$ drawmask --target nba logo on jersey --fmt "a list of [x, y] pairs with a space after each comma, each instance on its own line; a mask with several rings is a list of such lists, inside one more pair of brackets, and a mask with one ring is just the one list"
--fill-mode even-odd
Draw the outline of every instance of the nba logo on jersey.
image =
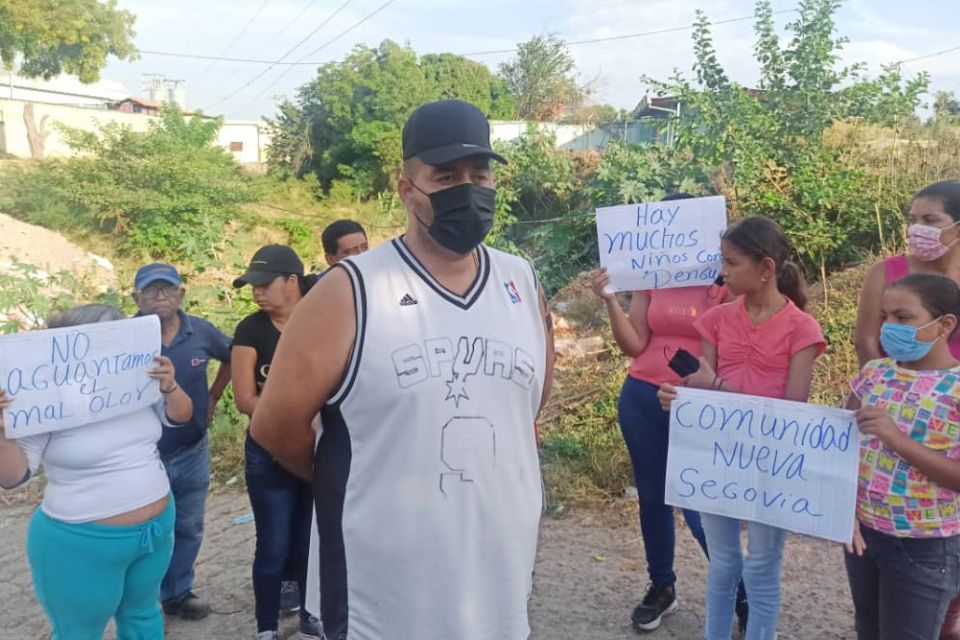
[[521, 297], [517, 288], [513, 280], [503, 283], [512, 303], [516, 304], [521, 302]]

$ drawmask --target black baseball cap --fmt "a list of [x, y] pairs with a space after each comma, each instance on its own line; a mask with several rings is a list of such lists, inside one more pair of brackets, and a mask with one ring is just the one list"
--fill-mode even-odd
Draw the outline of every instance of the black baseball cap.
[[254, 255], [246, 272], [241, 276], [233, 281], [233, 287], [240, 288], [247, 284], [254, 286], [263, 286], [267, 285], [280, 275], [291, 274], [304, 275], [304, 264], [293, 249], [286, 245], [274, 244], [262, 247]]
[[486, 156], [506, 165], [507, 160], [493, 151], [490, 144], [490, 129], [488, 120], [481, 110], [473, 104], [461, 100], [447, 99], [422, 105], [411, 114], [403, 128], [402, 143], [404, 160], [416, 157], [428, 165], [436, 166], [448, 164], [467, 157]]

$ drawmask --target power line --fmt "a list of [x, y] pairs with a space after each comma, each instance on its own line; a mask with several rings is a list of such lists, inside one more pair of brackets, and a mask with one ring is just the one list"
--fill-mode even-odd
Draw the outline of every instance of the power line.
[[[243, 27], [236, 37], [222, 51], [221, 56], [224, 55], [233, 48], [246, 33], [271, 0], [264, 0], [256, 11]], [[194, 78], [194, 81], [198, 81], [217, 65], [218, 61], [214, 60], [199, 75]]]
[[956, 46], [951, 48], [927, 54], [922, 55], [912, 58], [902, 60], [892, 63], [895, 66], [940, 56], [955, 52], [960, 50], [960, 46]]
[[[218, 60], [241, 63], [270, 64], [281, 66], [299, 66], [303, 65], [316, 66], [326, 61], [304, 61], [304, 59], [292, 62], [285, 62], [282, 58], [278, 60], [266, 60], [243, 58], [230, 58], [196, 54], [140, 49], [139, 53], [144, 54], [180, 58], [210, 60]], [[566, 42], [567, 46], [573, 46], [628, 39], [693, 30], [695, 25], [687, 25], [650, 31], [599, 38]], [[518, 52], [517, 48], [464, 53], [458, 54], [467, 57], [511, 53]], [[721, 25], [755, 19], [752, 15], [711, 22], [711, 25]], [[795, 12], [791, 9], [774, 12], [773, 15], [777, 15]], [[313, 55], [323, 47], [308, 54], [308, 56]]]
[[[301, 63], [308, 57], [315, 55], [324, 49], [366, 22], [395, 2], [397, 0], [387, 0], [387, 1], [361, 19], [357, 22], [306, 55], [297, 62]], [[283, 78], [286, 76], [293, 67], [289, 65], [276, 79], [268, 85], [259, 93], [242, 106], [234, 111], [242, 111], [254, 103], [265, 94]]]
[[289, 56], [298, 48], [306, 42], [337, 16], [337, 15], [355, 0], [346, 0], [329, 16], [281, 57], [231, 93], [217, 101], [208, 105], [207, 110], [215, 106], [232, 98], [261, 78], [278, 64], [284, 60]]
[[263, 46], [267, 46], [273, 42], [288, 29], [294, 24], [320, 0], [311, 0], [305, 7], [289, 21], [277, 32], [268, 40], [264, 44]]
[[[636, 33], [566, 42], [566, 46], [573, 46], [644, 37], [693, 30], [696, 25], [687, 25]], [[459, 54], [465, 57], [513, 53], [518, 52], [518, 48], [483, 51]], [[713, 26], [746, 21], [755, 19], [756, 15], [749, 15], [717, 21], [713, 21], [709, 24]], [[770, 15], [778, 15], [790, 13], [795, 13], [794, 9], [775, 11]]]

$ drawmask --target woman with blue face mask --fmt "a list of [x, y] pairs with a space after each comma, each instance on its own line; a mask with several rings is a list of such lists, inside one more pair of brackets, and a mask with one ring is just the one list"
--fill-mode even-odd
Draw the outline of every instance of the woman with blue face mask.
[[[888, 354], [880, 343], [881, 317], [881, 300], [886, 287], [910, 274], [928, 274], [944, 276], [960, 284], [960, 180], [947, 180], [928, 185], [914, 196], [909, 213], [908, 244], [909, 254], [889, 257], [875, 264], [868, 273], [861, 291], [855, 334], [855, 342], [860, 366]], [[960, 640], [960, 597], [952, 602], [948, 611], [939, 640]], [[960, 358], [960, 331], [946, 341], [954, 357]]]
[[960, 287], [952, 280], [941, 276], [912, 274], [887, 287], [881, 299], [882, 323], [879, 340], [888, 357], [869, 361], [851, 384], [852, 393], [846, 407], [854, 410], [862, 436], [858, 484], [857, 519], [852, 544], [846, 547], [845, 562], [853, 598], [858, 640], [937, 640], [950, 602], [960, 590], [960, 516], [957, 509], [960, 485], [960, 364], [947, 343], [956, 330], [960, 313]]

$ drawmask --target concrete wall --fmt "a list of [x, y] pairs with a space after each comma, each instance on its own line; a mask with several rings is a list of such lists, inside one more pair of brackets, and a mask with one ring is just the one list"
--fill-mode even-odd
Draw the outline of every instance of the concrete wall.
[[228, 121], [221, 127], [218, 138], [218, 144], [229, 151], [239, 163], [246, 165], [266, 162], [266, 148], [269, 142], [269, 130], [263, 123], [252, 121]]
[[536, 126], [541, 131], [549, 132], [555, 135], [557, 148], [569, 151], [602, 151], [615, 139], [634, 144], [647, 143], [653, 144], [666, 142], [657, 132], [654, 123], [640, 120], [613, 124], [603, 127], [592, 125], [549, 123], [551, 122], [535, 123], [520, 121], [491, 121], [491, 140], [508, 142], [520, 138], [530, 125]]
[[[155, 117], [89, 107], [0, 99], [0, 150], [20, 158], [30, 158], [31, 154], [24, 114], [28, 103], [33, 105], [35, 126], [46, 134], [43, 158], [70, 156], [71, 151], [64, 142], [57, 124], [88, 131], [96, 131], [101, 126], [110, 122], [128, 126], [136, 131], [146, 131]], [[260, 123], [247, 121], [229, 121], [224, 123], [219, 134], [218, 144], [229, 151], [230, 143], [239, 143], [243, 150], [232, 152], [236, 160], [242, 164], [257, 164], [265, 161], [268, 138], [266, 126]]]

